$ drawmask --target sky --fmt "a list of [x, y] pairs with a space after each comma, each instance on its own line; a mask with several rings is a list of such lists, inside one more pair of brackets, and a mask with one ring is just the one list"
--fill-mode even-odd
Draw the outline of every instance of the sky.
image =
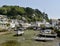
[[12, 6], [16, 5], [24, 7], [30, 7], [34, 9], [38, 9], [43, 12], [47, 13], [49, 18], [56, 19], [60, 18], [60, 0], [0, 0], [0, 7], [4, 5], [14, 5]]

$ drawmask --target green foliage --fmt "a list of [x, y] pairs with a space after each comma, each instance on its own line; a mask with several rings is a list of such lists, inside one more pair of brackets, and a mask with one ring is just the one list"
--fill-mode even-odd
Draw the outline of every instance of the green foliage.
[[35, 12], [34, 11], [32, 8], [27, 7], [25, 10], [26, 12], [26, 14], [31, 15]]
[[25, 13], [25, 9], [22, 7], [16, 9], [19, 15], [24, 15]]
[[49, 22], [48, 15], [43, 12], [43, 14], [40, 10], [36, 9], [33, 9], [29, 7], [23, 8], [25, 7], [13, 6], [9, 6], [5, 5], [1, 7], [0, 8], [0, 14], [3, 15], [7, 15], [8, 18], [13, 19], [20, 19], [21, 21], [22, 17], [25, 17], [27, 22], [36, 21], [42, 21], [44, 18], [47, 22], [48, 20]]
[[7, 12], [5, 8], [0, 8], [0, 14], [5, 14], [3, 15], [7, 14]]
[[48, 16], [44, 11], [43, 13], [43, 18], [47, 21], [49, 21]]
[[2, 46], [15, 46], [19, 45], [20, 46], [20, 44], [15, 40], [16, 41], [12, 40], [10, 41], [8, 41], [4, 43], [2, 43]]

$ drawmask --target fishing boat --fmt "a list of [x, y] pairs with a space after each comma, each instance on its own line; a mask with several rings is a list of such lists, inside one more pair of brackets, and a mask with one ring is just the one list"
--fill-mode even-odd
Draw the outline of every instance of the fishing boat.
[[40, 33], [36, 36], [33, 38], [36, 40], [54, 40], [56, 38], [57, 34], [54, 32], [53, 34], [52, 31], [53, 31], [52, 28], [46, 28], [40, 31], [42, 32]]

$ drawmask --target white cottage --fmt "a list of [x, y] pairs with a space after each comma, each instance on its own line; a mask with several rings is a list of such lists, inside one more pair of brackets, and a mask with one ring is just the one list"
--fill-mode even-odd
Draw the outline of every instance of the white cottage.
[[8, 29], [10, 27], [8, 26], [9, 24], [7, 17], [3, 15], [0, 15], [0, 28], [3, 29]]
[[16, 26], [19, 26], [19, 23], [17, 19], [12, 19], [10, 23], [10, 27], [13, 28]]
[[23, 26], [21, 27], [27, 28], [31, 26], [31, 24], [27, 23], [19, 23]]
[[56, 19], [51, 19], [51, 22], [50, 22], [54, 28], [56, 25], [57, 23], [58, 25], [58, 20]]

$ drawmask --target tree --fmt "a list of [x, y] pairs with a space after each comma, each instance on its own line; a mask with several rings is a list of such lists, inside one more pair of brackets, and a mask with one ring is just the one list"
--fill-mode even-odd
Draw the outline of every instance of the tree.
[[44, 11], [43, 14], [44, 16], [43, 17], [45, 20], [49, 22], [49, 20], [48, 16]]
[[0, 8], [0, 14], [6, 15], [7, 13], [7, 12], [6, 8]]
[[31, 15], [35, 12], [34, 11], [32, 8], [26, 7], [25, 12], [26, 10], [26, 14]]
[[[13, 19], [21, 19], [23, 17], [26, 18], [26, 21], [31, 22], [31, 21], [42, 21], [44, 18], [46, 21], [49, 21], [48, 15], [45, 12], [42, 13], [39, 9], [33, 9], [29, 7], [24, 8], [24, 7], [20, 7], [20, 6], [7, 6], [7, 5], [4, 5], [4, 6], [0, 7], [0, 13], [1, 15], [7, 15], [8, 18], [12, 19], [13, 18]], [[33, 15], [33, 14], [35, 14]], [[33, 16], [33, 17], [32, 17]]]

